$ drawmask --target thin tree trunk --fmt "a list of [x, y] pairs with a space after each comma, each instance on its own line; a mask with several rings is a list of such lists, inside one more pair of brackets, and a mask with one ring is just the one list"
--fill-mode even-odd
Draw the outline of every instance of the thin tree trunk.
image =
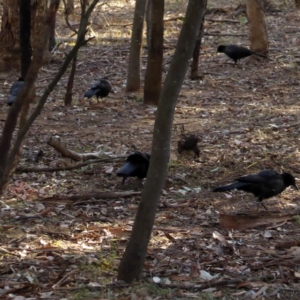
[[55, 31], [56, 23], [56, 15], [55, 15], [52, 21], [51, 25], [50, 30], [49, 45], [48, 50], [51, 52], [54, 47], [55, 47], [56, 43]]
[[20, 34], [19, 5], [19, 0], [3, 0], [2, 6], [3, 8], [1, 27], [0, 38], [0, 71], [8, 71], [15, 68], [18, 69], [20, 68]]
[[191, 74], [190, 78], [193, 80], [199, 79], [198, 70], [199, 57], [200, 53], [201, 45], [202, 40], [204, 31], [204, 23], [205, 15], [204, 15], [201, 23], [198, 36], [196, 42], [195, 47], [193, 53], [193, 57], [191, 65]]
[[132, 31], [130, 49], [127, 77], [126, 92], [134, 92], [139, 90], [141, 85], [140, 78], [140, 69], [141, 51], [142, 41], [143, 27], [146, 5], [146, 0], [136, 0], [133, 24]]
[[163, 18], [164, 16], [164, 0], [152, 0], [151, 9], [151, 13], [150, 38], [150, 42], [148, 46], [148, 56], [146, 72], [145, 76], [144, 97], [144, 104], [148, 104], [157, 105], [161, 91], [162, 79], [163, 48], [164, 26]]
[[72, 103], [72, 93], [74, 81], [75, 73], [76, 73], [77, 59], [77, 53], [76, 55], [73, 59], [71, 70], [69, 77], [65, 98], [65, 106], [70, 106]]
[[24, 80], [25, 78], [31, 62], [32, 51], [30, 37], [31, 39], [31, 0], [23, 0], [21, 1], [20, 2], [20, 36], [21, 58], [21, 76]]
[[256, 52], [266, 54], [268, 53], [268, 38], [266, 24], [263, 9], [262, 10], [263, 5], [261, 0], [246, 0], [246, 6], [247, 16], [249, 23], [250, 35], [251, 49]]
[[152, 148], [149, 170], [130, 238], [118, 269], [118, 279], [130, 282], [141, 279], [143, 266], [151, 233], [155, 218], [155, 214], [163, 185], [166, 176], [170, 153], [170, 144], [175, 107], [188, 66], [189, 59], [191, 59], [196, 39], [205, 10], [206, 4], [206, 0], [189, 0], [185, 18], [174, 55], [161, 93], [155, 120]]
[[147, 1], [146, 8], [146, 30], [147, 44], [147, 48], [151, 47], [150, 46], [151, 30], [151, 10], [152, 0], [145, 0]]

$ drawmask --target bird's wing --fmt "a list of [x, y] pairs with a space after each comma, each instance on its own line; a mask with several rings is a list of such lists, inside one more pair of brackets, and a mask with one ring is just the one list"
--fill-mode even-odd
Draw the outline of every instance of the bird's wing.
[[138, 151], [135, 151], [128, 156], [126, 161], [141, 161], [141, 162], [145, 161], [149, 162], [150, 160], [150, 155], [146, 153]]
[[96, 82], [96, 83], [92, 85], [90, 89], [99, 89], [101, 84], [101, 81], [100, 81]]
[[18, 81], [14, 83], [10, 89], [10, 95], [17, 96], [21, 89], [22, 87], [23, 83], [24, 82]]
[[127, 177], [133, 175], [139, 166], [136, 164], [130, 162], [126, 162], [117, 172], [117, 176], [121, 176], [119, 177], [125, 176]]
[[281, 178], [280, 174], [275, 171], [271, 170], [264, 170], [256, 174], [251, 174], [240, 177], [234, 180], [239, 182], [258, 183], [266, 183], [270, 181], [281, 179]]
[[238, 178], [236, 179], [234, 180], [238, 182], [251, 183], [264, 183], [266, 179], [258, 175], [250, 174], [251, 175], [246, 175]]

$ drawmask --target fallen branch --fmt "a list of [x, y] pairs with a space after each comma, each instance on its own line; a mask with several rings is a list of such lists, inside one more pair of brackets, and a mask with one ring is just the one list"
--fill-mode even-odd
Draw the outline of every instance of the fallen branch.
[[139, 195], [141, 195], [141, 192], [126, 191], [124, 192], [106, 192], [92, 193], [80, 195], [53, 195], [53, 196], [42, 199], [39, 201], [62, 201], [67, 200], [71, 201], [86, 200], [93, 198], [94, 199], [112, 199], [125, 197], [129, 197]]
[[205, 21], [215, 22], [219, 22], [232, 23], [240, 23], [240, 21], [231, 19], [213, 19], [205, 18]]
[[241, 282], [269, 281], [270, 280], [275, 279], [273, 275], [263, 275], [265, 276], [249, 278], [245, 277], [242, 277], [238, 279], [223, 280], [214, 282], [210, 282], [203, 284], [200, 285], [188, 283], [186, 284], [174, 284], [156, 283], [159, 287], [166, 288], [177, 288], [186, 290], [189, 289], [198, 290], [202, 290], [213, 287], [222, 286], [226, 286], [234, 284], [237, 284]]
[[248, 35], [245, 34], [232, 34], [234, 33], [230, 34], [214, 33], [204, 33], [205, 36], [230, 36], [243, 37]]
[[16, 168], [16, 172], [23, 173], [27, 173], [34, 172], [38, 173], [45, 172], [50, 172], [65, 171], [77, 169], [81, 168], [90, 164], [96, 163], [109, 162], [113, 162], [121, 160], [125, 160], [123, 159], [127, 156], [120, 156], [112, 158], [112, 157], [100, 159], [97, 159], [77, 164], [73, 166], [62, 167], [50, 168], [45, 168], [33, 167], [29, 168], [23, 167], [20, 166]]
[[60, 142], [57, 138], [51, 137], [47, 143], [47, 144], [51, 146], [58, 152], [63, 156], [61, 157], [66, 157], [71, 159], [75, 161], [79, 161], [83, 160], [82, 156], [73, 151], [66, 149]]

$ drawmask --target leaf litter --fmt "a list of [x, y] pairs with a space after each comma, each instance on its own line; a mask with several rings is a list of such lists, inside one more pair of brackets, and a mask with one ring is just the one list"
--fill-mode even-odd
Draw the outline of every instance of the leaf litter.
[[[134, 149], [150, 152], [153, 126], [156, 108], [142, 105], [142, 92], [127, 96], [124, 91], [128, 58], [131, 26], [125, 26], [132, 19], [133, 1], [114, 1], [93, 15], [93, 30], [99, 34], [93, 43], [81, 49], [74, 88], [74, 107], [63, 107], [63, 100], [67, 79], [65, 75], [49, 99], [43, 112], [28, 134], [20, 164], [24, 168], [61, 168], [60, 172], [16, 172], [1, 200], [1, 231], [0, 235], [1, 271], [0, 296], [16, 299], [187, 299], [207, 297], [227, 299], [299, 298], [299, 256], [300, 242], [298, 192], [288, 189], [283, 194], [264, 201], [270, 211], [263, 211], [252, 195], [236, 192], [216, 195], [210, 190], [217, 185], [230, 182], [236, 177], [268, 168], [299, 174], [299, 121], [298, 44], [300, 36], [295, 29], [300, 19], [291, 2], [285, 5], [282, 12], [267, 15], [271, 61], [242, 60], [236, 67], [215, 52], [218, 44], [227, 43], [248, 45], [247, 23], [207, 21], [199, 66], [204, 75], [202, 80], [192, 81], [186, 76], [175, 113], [169, 170], [161, 198], [144, 268], [145, 281], [129, 286], [116, 282], [117, 268], [129, 237], [140, 197], [141, 188], [132, 178], [123, 187], [115, 172], [123, 163], [124, 159], [114, 160], [117, 156], [126, 156]], [[184, 12], [184, 3], [166, 3], [167, 18], [176, 17], [166, 23], [164, 67], [167, 71], [181, 25], [177, 12]], [[105, 155], [106, 161], [91, 163], [71, 170], [62, 170], [79, 163], [63, 157], [46, 143], [53, 136], [74, 153]], [[82, 100], [82, 95], [93, 82], [108, 73], [114, 92], [102, 102]], [[182, 132], [201, 136], [199, 161], [194, 161], [192, 152], [179, 156], [175, 148]], [[38, 94], [60, 65], [64, 54], [70, 47], [66, 39], [62, 49], [57, 49], [51, 64], [43, 67], [38, 80]], [[219, 7], [227, 9], [227, 13], [220, 11], [210, 15], [210, 19], [230, 19], [236, 3], [231, 1]], [[70, 35], [60, 10], [57, 29], [60, 39]], [[0, 99], [3, 103], [14, 74], [2, 74], [6, 78]], [[8, 109], [4, 106], [0, 109], [1, 120], [5, 120]], [[41, 149], [44, 154], [37, 164], [33, 159]], [[143, 49], [142, 68], [144, 73], [147, 49]]]

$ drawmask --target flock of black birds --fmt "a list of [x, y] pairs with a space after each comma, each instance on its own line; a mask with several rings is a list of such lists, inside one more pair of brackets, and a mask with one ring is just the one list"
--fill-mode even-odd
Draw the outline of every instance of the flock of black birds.
[[[235, 190], [239, 190], [253, 194], [267, 211], [267, 208], [262, 201], [277, 195], [284, 191], [287, 187], [292, 186], [297, 190], [298, 190], [294, 176], [288, 173], [283, 173], [281, 174], [273, 170], [266, 169], [266, 170], [261, 171], [257, 174], [252, 174], [240, 177], [234, 180], [232, 184], [217, 187], [212, 190], [214, 192], [225, 192]], [[117, 176], [123, 177], [122, 185], [128, 177], [137, 177], [140, 179], [146, 178], [150, 162], [150, 155], [139, 151], [135, 151], [127, 157], [125, 164], [117, 171]], [[195, 147], [195, 142], [198, 143], [199, 139], [193, 135], [179, 141], [177, 145], [180, 145], [180, 152], [190, 150], [194, 151]], [[181, 145], [185, 145], [183, 149]]]
[[[244, 47], [235, 45], [219, 45], [216, 52], [220, 52], [226, 54], [229, 58], [233, 59], [235, 63], [240, 59], [253, 55], [256, 55], [264, 58], [268, 58], [265, 55], [254, 52]], [[98, 98], [104, 98], [108, 96], [111, 91], [111, 86], [109, 82], [108, 82], [106, 78], [102, 78], [93, 85], [85, 92], [84, 97], [89, 99], [96, 95], [98, 102]], [[24, 82], [24, 78], [19, 78], [12, 86], [9, 92], [9, 96], [6, 102], [10, 107], [13, 104], [19, 92], [20, 92]]]
[[[102, 78], [93, 85], [85, 92], [84, 97], [88, 98], [89, 99], [96, 95], [97, 98], [97, 102], [99, 98], [104, 98], [108, 96], [111, 91], [111, 86], [107, 79], [103, 78]], [[19, 78], [15, 83], [14, 82], [11, 88], [10, 87], [9, 95], [6, 102], [8, 106], [11, 106], [15, 101], [17, 96], [20, 92], [22, 88], [24, 83], [24, 79], [23, 78]]]
[[[252, 193], [263, 206], [267, 209], [265, 205], [262, 202], [263, 200], [277, 195], [284, 191], [287, 187], [292, 186], [298, 190], [294, 176], [288, 173], [284, 173], [280, 174], [273, 170], [264, 170], [256, 174], [252, 174], [240, 177], [234, 180], [235, 181], [231, 184], [214, 188], [212, 192], [225, 192], [235, 190], [239, 190]], [[123, 177], [122, 183], [123, 185], [128, 177], [136, 177], [141, 180], [146, 178], [150, 162], [150, 155], [143, 152], [135, 151], [128, 156], [124, 165], [116, 173], [118, 177]], [[256, 55], [264, 58], [268, 58], [266, 56], [252, 51], [244, 47], [233, 45], [221, 45], [217, 48], [217, 52], [223, 53], [236, 62], [241, 59], [252, 55]], [[108, 96], [111, 91], [111, 86], [106, 78], [102, 78], [93, 85], [85, 92], [84, 97], [89, 99], [95, 96], [102, 99]], [[177, 150], [180, 155], [184, 151], [194, 151], [194, 158], [199, 158], [200, 154], [200, 150], [198, 146], [200, 139], [194, 135], [190, 135], [188, 136], [182, 136], [177, 145]], [[11, 106], [14, 103], [17, 96], [21, 90], [24, 82], [23, 78], [19, 78], [12, 86], [9, 92], [9, 96], [7, 100], [7, 105]]]

